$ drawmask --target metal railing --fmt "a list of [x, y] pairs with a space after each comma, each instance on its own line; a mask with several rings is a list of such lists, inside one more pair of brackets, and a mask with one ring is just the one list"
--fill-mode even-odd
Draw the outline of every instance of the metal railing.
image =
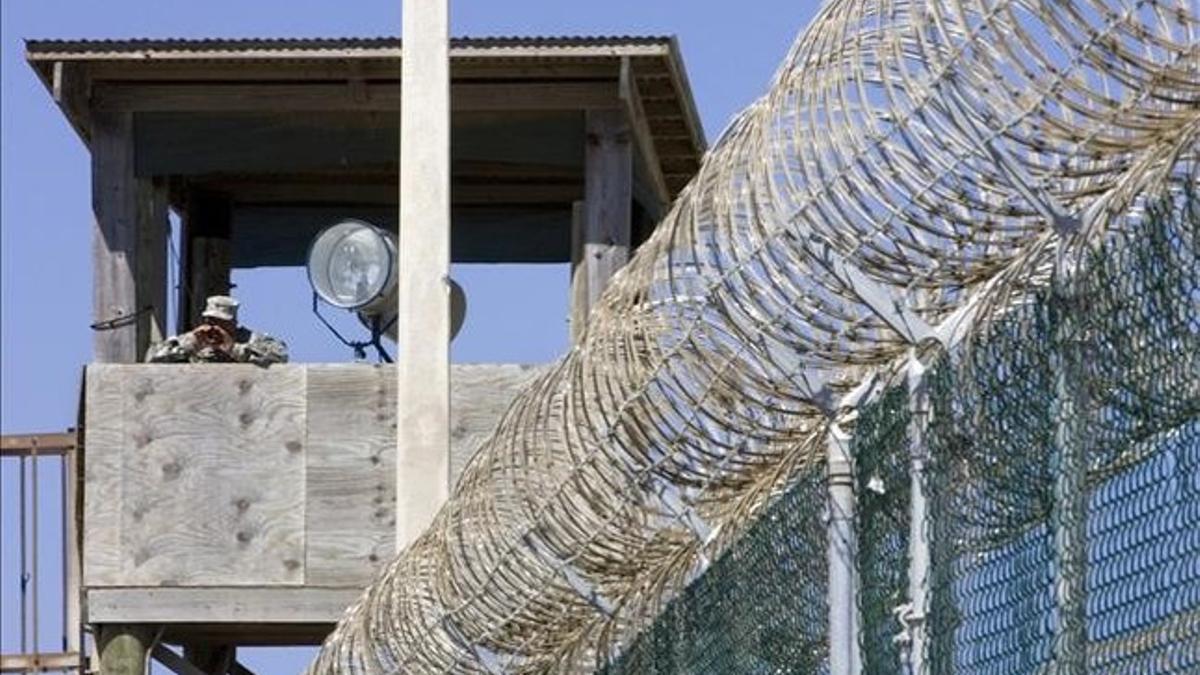
[[[75, 429], [64, 433], [18, 434], [0, 436], [0, 458], [5, 464], [16, 463], [18, 484], [14, 498], [7, 490], [2, 498], [4, 511], [14, 506], [17, 514], [17, 534], [3, 533], [5, 542], [15, 542], [18, 550], [19, 600], [19, 647], [17, 653], [0, 653], [0, 672], [85, 672], [85, 660], [82, 653], [83, 633], [81, 610], [80, 503], [79, 438]], [[59, 523], [58, 533], [61, 539], [61, 564], [56, 574], [63, 587], [61, 605], [57, 608], [46, 607], [39, 596], [39, 589], [46, 577], [56, 575], [39, 557], [45, 525], [49, 518]], [[61, 643], [58, 651], [43, 649], [43, 636], [40, 632], [44, 611], [57, 609], [61, 617]], [[41, 492], [55, 472], [59, 477], [59, 496], [57, 513], [42, 513]]]

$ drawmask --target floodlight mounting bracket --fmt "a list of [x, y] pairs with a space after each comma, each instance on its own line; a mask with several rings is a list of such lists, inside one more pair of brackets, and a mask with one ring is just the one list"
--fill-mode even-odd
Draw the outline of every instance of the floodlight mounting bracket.
[[[361, 341], [350, 340], [341, 334], [323, 315], [320, 311], [320, 299], [318, 293], [314, 291], [312, 295], [312, 312], [331, 333], [343, 344], [352, 349], [356, 361], [366, 361], [367, 348], [374, 347], [380, 363], [393, 363], [393, 359], [383, 346], [380, 339], [397, 320], [398, 316], [393, 318], [384, 325], [379, 315], [370, 317], [369, 324], [371, 335], [369, 340]], [[368, 322], [364, 318], [364, 323]]]

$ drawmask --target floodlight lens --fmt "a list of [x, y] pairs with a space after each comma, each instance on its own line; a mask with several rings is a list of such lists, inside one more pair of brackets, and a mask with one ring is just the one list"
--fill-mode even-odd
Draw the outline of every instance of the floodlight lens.
[[340, 308], [355, 309], [366, 306], [388, 291], [394, 279], [394, 249], [384, 232], [369, 224], [357, 221], [344, 221], [323, 231], [313, 242], [308, 261], [308, 273], [313, 288], [325, 302]]

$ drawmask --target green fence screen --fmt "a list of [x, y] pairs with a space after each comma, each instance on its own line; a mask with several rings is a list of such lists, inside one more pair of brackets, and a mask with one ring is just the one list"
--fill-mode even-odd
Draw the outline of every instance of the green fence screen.
[[[858, 412], [851, 445], [856, 464], [860, 650], [864, 673], [909, 673], [910, 569], [913, 424], [921, 424], [920, 447], [929, 459], [922, 484], [929, 515], [922, 526], [932, 561], [924, 576], [928, 593], [926, 669], [934, 673], [1200, 673], [1200, 200], [1187, 191], [1131, 217], [1127, 230], [1112, 237], [1069, 281], [1057, 277], [1039, 294], [1007, 312], [960, 349], [933, 357], [923, 380], [929, 402], [915, 422], [907, 384], [898, 382]], [[823, 467], [808, 469], [710, 569], [689, 586], [605, 672], [617, 674], [812, 673], [828, 672], [826, 487]]]

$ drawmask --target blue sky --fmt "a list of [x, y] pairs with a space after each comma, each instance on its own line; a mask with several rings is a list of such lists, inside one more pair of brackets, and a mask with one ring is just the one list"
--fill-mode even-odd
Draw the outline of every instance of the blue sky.
[[[396, 0], [208, 0], [202, 3], [170, 0], [2, 0], [0, 8], [0, 428], [5, 433], [61, 431], [74, 424], [81, 367], [90, 359], [90, 182], [88, 153], [25, 62], [23, 38], [312, 37], [395, 35], [399, 32], [401, 3]], [[609, 0], [583, 3], [558, 0], [458, 0], [452, 3], [452, 32], [456, 35], [674, 34], [680, 38], [697, 105], [710, 140], [717, 135], [731, 115], [765, 91], [770, 78], [798, 31], [811, 19], [819, 3], [814, 0], [750, 0], [744, 3], [672, 0]], [[467, 267], [453, 271], [470, 298], [467, 324], [452, 348], [456, 362], [538, 362], [554, 359], [566, 346], [567, 271], [563, 266]], [[308, 288], [301, 269], [238, 272], [235, 278], [246, 324], [284, 335], [291, 345], [295, 361], [342, 361], [350, 359], [308, 312]], [[0, 561], [0, 645], [6, 653], [16, 649], [17, 586], [15, 462], [5, 460], [0, 477], [3, 534]], [[308, 652], [254, 651], [242, 657], [258, 673], [294, 673], [307, 659]], [[56, 523], [43, 523], [43, 598], [51, 609], [58, 605]], [[50, 610], [43, 618], [43, 649], [58, 650], [57, 612]], [[43, 504], [57, 504], [57, 477], [47, 464], [43, 471]]]

